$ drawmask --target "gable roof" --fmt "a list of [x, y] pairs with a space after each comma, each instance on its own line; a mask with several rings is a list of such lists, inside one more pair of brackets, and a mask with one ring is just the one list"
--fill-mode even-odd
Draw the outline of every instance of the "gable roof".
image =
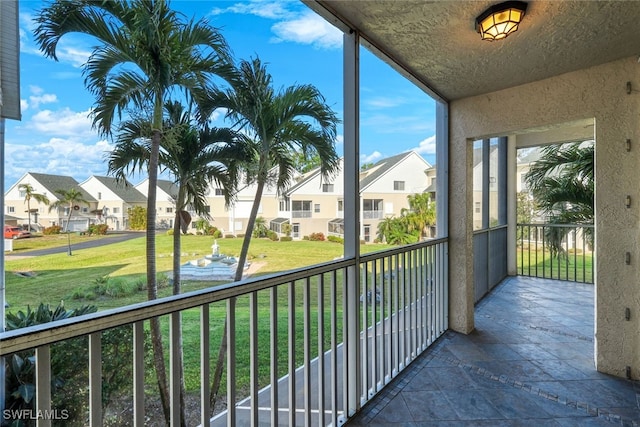
[[167, 194], [172, 197], [177, 197], [178, 191], [178, 187], [174, 182], [167, 180], [157, 180], [157, 187], [159, 188]]
[[133, 202], [144, 202], [148, 199], [130, 183], [126, 180], [123, 182], [111, 177], [99, 176], [93, 175], [92, 177], [101, 183], [106, 187], [117, 195], [121, 199], [126, 202], [132, 203]]
[[367, 187], [379, 179], [390, 170], [411, 156], [416, 155], [425, 162], [425, 168], [432, 166], [418, 154], [414, 151], [408, 151], [381, 160], [376, 163], [369, 169], [363, 172], [365, 173], [369, 171], [364, 177], [360, 179], [360, 191], [363, 191]]
[[45, 188], [50, 195], [57, 198], [56, 194], [56, 190], [68, 190], [73, 188], [82, 193], [83, 198], [88, 202], [96, 202], [98, 201], [79, 185], [79, 184], [74, 178], [67, 176], [56, 175], [37, 173], [30, 172], [27, 174], [32, 177], [41, 185]]

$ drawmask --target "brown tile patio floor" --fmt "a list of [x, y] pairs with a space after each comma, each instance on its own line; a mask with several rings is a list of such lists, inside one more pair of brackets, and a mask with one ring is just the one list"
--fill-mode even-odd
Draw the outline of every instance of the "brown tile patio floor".
[[617, 378], [597, 372], [593, 362], [593, 285], [523, 277], [507, 278], [476, 306], [475, 322], [476, 328], [469, 336], [449, 331], [429, 349], [418, 358], [349, 422], [348, 426], [587, 426], [640, 426], [640, 383]]

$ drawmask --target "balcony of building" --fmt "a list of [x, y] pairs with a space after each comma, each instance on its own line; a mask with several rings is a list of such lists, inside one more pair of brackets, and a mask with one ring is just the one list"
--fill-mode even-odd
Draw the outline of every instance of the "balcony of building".
[[[133, 425], [143, 425], [152, 408], [147, 407], [144, 336], [151, 319], [160, 317], [169, 351], [172, 420], [175, 426], [180, 412], [177, 329], [187, 325], [200, 331], [198, 369], [202, 379], [195, 424], [340, 425], [348, 421], [364, 425], [472, 424], [477, 425], [634, 425], [639, 421], [635, 381], [640, 376], [638, 270], [638, 246], [637, 119], [640, 109], [637, 54], [640, 50], [637, 20], [640, 2], [531, 2], [526, 24], [501, 44], [481, 41], [473, 29], [473, 20], [488, 4], [481, 2], [343, 2], [310, 0], [304, 2], [344, 32], [344, 222], [345, 248], [344, 259], [49, 324], [0, 334], [0, 355], [9, 358], [16, 352], [35, 352], [35, 409], [44, 413], [53, 409], [51, 357], [56, 345], [77, 337], [86, 338], [88, 359], [86, 393], [87, 425], [102, 425], [105, 409], [102, 405], [102, 335], [111, 328], [124, 327], [133, 332], [132, 393], [125, 400]], [[359, 75], [359, 51], [365, 46], [436, 99], [437, 201], [438, 239], [367, 255], [359, 254], [359, 158]], [[517, 272], [518, 245], [514, 204], [515, 148], [584, 139], [596, 140], [594, 247], [599, 259], [592, 261], [593, 285], [555, 281], [503, 278]], [[228, 319], [226, 408], [212, 421], [209, 398], [212, 317]], [[481, 141], [486, 154], [499, 135], [505, 153], [495, 174], [488, 161], [476, 169], [473, 141]], [[482, 222], [475, 225], [475, 172], [505, 197], [492, 212], [493, 194], [480, 191]], [[311, 202], [290, 210], [311, 214]], [[528, 245], [541, 240], [529, 235]], [[557, 43], [560, 30], [569, 32]]]

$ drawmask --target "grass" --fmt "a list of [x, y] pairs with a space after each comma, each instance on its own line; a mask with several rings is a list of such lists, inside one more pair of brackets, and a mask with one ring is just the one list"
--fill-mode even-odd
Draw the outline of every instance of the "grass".
[[544, 278], [573, 281], [585, 283], [593, 283], [593, 253], [585, 253], [569, 252], [566, 256], [562, 257], [552, 256], [548, 250], [544, 251], [540, 249], [536, 251], [534, 248], [527, 248], [517, 247], [517, 273], [523, 275]]
[[[65, 253], [6, 261], [6, 299], [10, 304], [9, 311], [24, 310], [28, 305], [35, 306], [42, 302], [56, 306], [62, 299], [67, 307], [75, 307], [85, 304], [95, 305], [101, 310], [123, 306], [146, 300], [145, 275], [145, 237], [90, 249], [74, 250], [72, 257]], [[264, 239], [254, 239], [249, 250], [249, 261], [264, 263], [256, 275], [278, 272], [329, 261], [343, 255], [343, 244], [307, 241], [275, 242]], [[185, 380], [187, 391], [196, 392], [200, 385], [200, 309], [191, 309], [182, 312], [183, 325]], [[236, 343], [237, 347], [237, 380], [240, 394], [245, 391], [249, 381], [250, 348], [248, 295], [237, 299], [236, 319], [237, 325]], [[269, 358], [270, 320], [269, 291], [263, 291], [257, 294], [258, 318], [259, 377], [261, 386], [268, 382], [270, 370]], [[291, 313], [288, 309], [288, 284], [278, 287], [278, 328], [280, 340], [278, 374], [285, 375], [287, 368], [287, 323]], [[212, 238], [208, 236], [185, 235], [182, 239], [181, 263], [211, 253]], [[214, 364], [226, 314], [225, 303], [210, 306], [211, 363]], [[172, 267], [172, 236], [157, 235], [157, 271], [170, 276]], [[300, 339], [303, 328], [303, 282], [296, 283], [295, 314], [297, 349], [296, 364], [302, 363], [303, 355]], [[318, 310], [317, 310], [319, 278], [312, 278], [310, 300], [312, 309], [310, 327], [313, 336], [317, 336]], [[243, 239], [218, 239], [221, 253], [238, 256]], [[186, 281], [183, 286], [184, 292], [212, 286], [220, 282]], [[325, 324], [330, 325], [329, 313], [330, 280], [327, 275], [324, 288]], [[313, 338], [311, 345], [312, 354], [317, 354], [320, 345], [326, 350], [331, 343], [328, 326], [321, 345]], [[381, 250], [390, 247], [385, 245], [363, 245], [362, 252]], [[160, 297], [172, 294], [169, 286], [164, 286], [159, 291]], [[165, 338], [169, 334], [166, 316], [162, 321]], [[16, 274], [21, 272], [33, 273], [32, 278]], [[339, 323], [336, 327], [341, 337], [342, 328]], [[338, 307], [338, 319], [341, 318], [342, 307]], [[338, 299], [342, 288], [338, 287]]]

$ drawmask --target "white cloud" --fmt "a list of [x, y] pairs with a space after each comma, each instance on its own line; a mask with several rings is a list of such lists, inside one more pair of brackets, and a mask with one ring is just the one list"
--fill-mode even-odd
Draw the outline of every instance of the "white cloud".
[[335, 140], [335, 144], [338, 145], [342, 145], [344, 142], [344, 136], [342, 135], [337, 135]]
[[67, 107], [61, 110], [54, 111], [50, 110], [43, 110], [33, 115], [31, 126], [36, 130], [49, 135], [82, 137], [83, 136], [95, 136], [95, 131], [92, 130], [92, 122], [90, 116], [91, 110], [80, 112], [74, 112]]
[[31, 105], [33, 108], [37, 108], [42, 104], [54, 103], [57, 102], [57, 96], [54, 94], [44, 94], [40, 96], [30, 96], [29, 98]]
[[73, 138], [52, 138], [47, 141], [29, 145], [8, 143], [5, 148], [7, 160], [6, 167], [6, 176], [7, 184], [11, 185], [27, 172], [35, 172], [71, 176], [80, 182], [93, 174], [105, 175], [106, 171], [106, 164], [105, 157], [114, 147], [105, 140], [98, 140], [92, 143], [86, 143]]
[[20, 102], [21, 111], [23, 112], [27, 110], [29, 107], [28, 101], [24, 99], [21, 99]]
[[418, 147], [412, 149], [416, 151], [420, 154], [436, 154], [436, 137], [437, 136], [433, 135], [425, 139], [420, 142]]
[[272, 41], [277, 42], [288, 41], [298, 43], [312, 45], [316, 47], [328, 49], [341, 48], [343, 39], [342, 32], [330, 24], [320, 16], [312, 12], [308, 12], [296, 18], [287, 20], [277, 23], [272, 26], [272, 31], [277, 35]]
[[82, 47], [75, 45], [71, 42], [64, 42], [62, 38], [56, 49], [56, 54], [58, 58], [61, 62], [66, 62], [71, 63], [74, 67], [79, 67], [85, 64], [92, 53], [88, 50], [82, 48]]
[[370, 107], [377, 108], [390, 108], [397, 107], [406, 103], [406, 99], [398, 97], [393, 98], [383, 97], [373, 97], [366, 100], [366, 104]]
[[285, 7], [286, 2], [262, 1], [251, 1], [247, 3], [237, 3], [225, 8], [215, 8], [210, 11], [210, 15], [218, 15], [226, 13], [248, 14], [270, 19], [280, 19], [291, 14]]
[[368, 155], [364, 154], [361, 154], [361, 160], [360, 158], [361, 163], [371, 163], [376, 161], [382, 157], [382, 155], [379, 151], [374, 151], [374, 152]]

